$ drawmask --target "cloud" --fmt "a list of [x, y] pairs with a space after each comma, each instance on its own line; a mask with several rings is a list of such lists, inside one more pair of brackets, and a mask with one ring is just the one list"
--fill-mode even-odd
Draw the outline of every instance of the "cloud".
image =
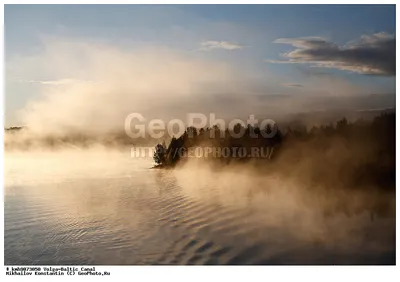
[[242, 49], [245, 47], [243, 46], [238, 44], [232, 43], [225, 41], [204, 41], [206, 42], [202, 42], [201, 45], [200, 50], [204, 51], [208, 51], [216, 49], [228, 50], [232, 51], [233, 50], [237, 50]]
[[294, 38], [281, 38], [274, 41], [274, 43], [286, 44], [291, 45], [297, 49], [281, 55], [287, 60], [267, 60], [267, 62], [273, 63], [308, 64], [318, 67], [330, 68], [344, 70], [357, 73], [369, 75], [395, 76], [395, 48], [396, 40], [394, 36], [383, 32], [370, 35], [363, 35], [357, 40], [352, 41], [343, 46], [340, 46], [324, 38], [318, 37]]

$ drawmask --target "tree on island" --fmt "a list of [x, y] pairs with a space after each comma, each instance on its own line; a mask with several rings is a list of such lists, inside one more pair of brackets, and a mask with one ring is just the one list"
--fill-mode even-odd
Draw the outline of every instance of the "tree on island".
[[165, 164], [166, 160], [166, 146], [164, 141], [161, 145], [160, 143], [155, 146], [155, 151], [153, 157], [154, 160], [157, 165], [161, 165]]

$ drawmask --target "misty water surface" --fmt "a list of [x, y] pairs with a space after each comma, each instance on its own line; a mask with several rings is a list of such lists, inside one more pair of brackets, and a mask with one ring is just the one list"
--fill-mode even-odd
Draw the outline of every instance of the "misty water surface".
[[178, 171], [169, 171], [149, 169], [153, 164], [151, 159], [131, 159], [129, 150], [113, 151], [95, 149], [54, 152], [5, 152], [5, 264], [27, 265], [32, 264], [49, 265], [122, 264], [395, 264], [395, 219], [379, 218], [372, 220], [367, 212], [349, 216], [341, 212], [327, 218], [318, 211], [318, 199], [311, 199], [309, 203], [302, 201], [292, 184], [280, 179], [270, 179], [266, 176], [251, 178], [239, 173], [228, 173], [216, 174], [206, 169], [190, 168]]

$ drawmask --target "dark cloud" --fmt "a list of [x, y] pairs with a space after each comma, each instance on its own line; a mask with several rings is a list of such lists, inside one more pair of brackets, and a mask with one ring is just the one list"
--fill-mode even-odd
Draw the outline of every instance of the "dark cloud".
[[293, 38], [283, 38], [275, 40], [274, 43], [289, 44], [297, 49], [281, 55], [287, 60], [270, 60], [267, 62], [278, 63], [286, 63], [309, 64], [313, 66], [345, 70], [358, 73], [372, 75], [395, 76], [395, 48], [396, 40], [394, 36], [383, 32], [370, 35], [363, 35], [360, 39], [349, 42], [345, 46], [340, 46], [321, 37]]
[[305, 65], [298, 64], [294, 67], [304, 76], [307, 77], [332, 77], [337, 76], [337, 75], [331, 72], [324, 70], [323, 70], [320, 68], [312, 67]]
[[290, 87], [299, 87], [300, 88], [304, 86], [301, 84], [285, 84], [285, 86]]

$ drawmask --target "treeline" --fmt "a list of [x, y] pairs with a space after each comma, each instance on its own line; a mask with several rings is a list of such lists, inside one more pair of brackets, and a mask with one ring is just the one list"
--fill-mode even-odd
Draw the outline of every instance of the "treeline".
[[[154, 160], [158, 167], [173, 167], [182, 163], [195, 156], [188, 154], [193, 148], [212, 148], [213, 152], [227, 147], [231, 153], [223, 156], [212, 154], [201, 157], [217, 168], [227, 164], [251, 163], [256, 170], [294, 178], [307, 184], [327, 184], [331, 186], [352, 187], [365, 186], [394, 189], [395, 183], [395, 113], [384, 113], [367, 122], [361, 119], [349, 123], [345, 117], [334, 124], [324, 125], [307, 129], [305, 126], [288, 127], [281, 131], [277, 126], [268, 125], [264, 128], [248, 126], [244, 128], [239, 123], [232, 129], [227, 129], [223, 131], [217, 126], [199, 129], [190, 126], [181, 137], [172, 139], [168, 146], [164, 143], [157, 144], [154, 155]], [[232, 151], [241, 149], [248, 154], [232, 156]], [[267, 156], [260, 154], [251, 154], [251, 152], [260, 152], [264, 150], [270, 152]]]
[[[279, 146], [283, 140], [283, 134], [278, 128], [276, 124], [269, 124], [264, 128], [249, 125], [244, 128], [239, 122], [231, 129], [222, 130], [217, 126], [202, 128], [198, 129], [194, 127], [188, 127], [186, 131], [178, 138], [172, 137], [168, 147], [163, 143], [157, 144], [154, 155], [154, 159], [157, 164], [163, 166], [175, 166], [181, 160], [190, 157], [190, 149], [197, 148], [201, 148], [204, 152], [208, 148], [214, 150], [206, 155], [202, 154], [204, 158], [213, 158], [225, 162], [229, 162], [234, 158], [238, 160], [248, 159], [252, 157], [250, 153], [254, 152], [253, 148], [259, 148], [258, 155], [254, 156], [257, 158], [265, 157], [265, 155], [261, 155], [261, 151], [266, 152], [263, 148], [273, 148]], [[239, 152], [246, 152], [246, 154], [239, 154]], [[221, 151], [225, 150], [225, 154]]]
[[6, 128], [5, 129], [6, 132], [18, 131], [24, 129], [24, 127], [17, 126], [14, 126]]

